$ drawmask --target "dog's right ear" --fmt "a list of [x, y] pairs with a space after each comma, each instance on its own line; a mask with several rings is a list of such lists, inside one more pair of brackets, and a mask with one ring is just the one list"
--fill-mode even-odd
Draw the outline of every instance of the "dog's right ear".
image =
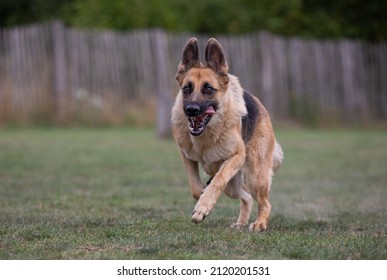
[[183, 49], [182, 55], [182, 59], [178, 67], [178, 70], [175, 76], [176, 79], [179, 83], [181, 85], [184, 75], [187, 71], [193, 67], [200, 67], [199, 54], [197, 40], [196, 38], [192, 38], [187, 41], [187, 42]]

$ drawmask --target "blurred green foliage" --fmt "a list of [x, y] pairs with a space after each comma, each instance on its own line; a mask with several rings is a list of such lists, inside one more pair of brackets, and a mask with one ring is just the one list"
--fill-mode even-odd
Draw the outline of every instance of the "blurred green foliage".
[[174, 32], [189, 32], [215, 34], [237, 34], [262, 30], [266, 30], [276, 34], [292, 36], [327, 38], [334, 38], [343, 37], [365, 39], [371, 41], [387, 40], [387, 1], [373, 0], [263, 0], [199, 0], [195, 1], [179, 0], [46, 0], [0, 0], [0, 26], [8, 26], [45, 20], [60, 19], [73, 26], [83, 27], [110, 28], [121, 30], [136, 28], [162, 28]]

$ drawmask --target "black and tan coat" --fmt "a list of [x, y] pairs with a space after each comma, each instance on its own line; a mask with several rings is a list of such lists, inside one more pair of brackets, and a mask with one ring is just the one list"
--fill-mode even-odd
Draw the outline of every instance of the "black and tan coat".
[[[188, 179], [193, 197], [198, 200], [193, 212], [192, 219], [196, 223], [202, 221], [210, 212], [223, 192], [231, 198], [240, 199], [240, 212], [239, 217], [233, 227], [240, 228], [247, 225], [253, 205], [253, 199], [257, 200], [259, 205], [258, 216], [255, 222], [250, 224], [249, 230], [262, 231], [267, 229], [271, 205], [269, 201], [269, 195], [273, 172], [281, 165], [283, 157], [282, 149], [276, 141], [268, 112], [257, 98], [242, 89], [237, 77], [229, 74], [224, 52], [219, 42], [214, 39], [209, 40], [206, 48], [204, 65], [199, 60], [197, 40], [193, 37], [186, 44], [183, 50], [182, 60], [178, 68], [176, 78], [181, 89], [178, 94], [172, 112], [173, 135], [178, 147], [188, 175]], [[199, 171], [199, 163], [211, 179], [206, 187], [200, 180]]]

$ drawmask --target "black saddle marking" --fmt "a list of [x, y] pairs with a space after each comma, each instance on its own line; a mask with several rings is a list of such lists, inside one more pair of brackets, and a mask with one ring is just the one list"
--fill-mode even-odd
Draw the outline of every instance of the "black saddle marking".
[[248, 143], [250, 140], [254, 131], [259, 115], [259, 110], [258, 105], [251, 94], [247, 91], [243, 91], [243, 96], [245, 103], [247, 111], [247, 115], [243, 117], [242, 118], [242, 137], [245, 143]]

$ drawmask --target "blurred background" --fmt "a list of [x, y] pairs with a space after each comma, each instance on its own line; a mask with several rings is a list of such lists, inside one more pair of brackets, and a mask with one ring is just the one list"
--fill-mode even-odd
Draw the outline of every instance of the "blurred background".
[[[0, 0], [0, 259], [291, 259], [386, 259], [387, 213], [387, 1], [377, 0], [188, 0]], [[202, 58], [208, 37], [216, 37], [224, 48], [231, 73], [239, 77], [244, 88], [257, 96], [270, 112], [278, 139], [285, 152], [284, 164], [275, 176], [271, 196], [273, 207], [270, 233], [262, 235], [253, 235], [225, 230], [238, 215], [239, 201], [221, 198], [210, 217], [201, 225], [191, 225], [190, 218], [194, 204], [176, 145], [171, 138], [161, 139], [154, 135], [171, 136], [170, 111], [178, 89], [174, 78], [184, 45], [191, 36], [198, 36]], [[202, 182], [208, 181], [208, 176], [201, 171]]]
[[387, 30], [387, 1], [335, 0], [235, 0], [223, 1], [219, 0], [197, 1], [172, 0], [166, 1], [147, 0], [1, 0], [0, 5], [0, 125], [16, 124], [63, 125], [134, 125], [157, 126], [159, 135], [169, 135], [169, 114], [177, 89], [174, 76], [184, 43], [191, 35], [199, 38], [203, 54], [207, 38], [216, 36], [225, 49], [231, 73], [239, 76], [243, 86], [262, 100], [276, 122], [295, 122], [313, 126], [366, 125], [385, 122], [387, 115]]

